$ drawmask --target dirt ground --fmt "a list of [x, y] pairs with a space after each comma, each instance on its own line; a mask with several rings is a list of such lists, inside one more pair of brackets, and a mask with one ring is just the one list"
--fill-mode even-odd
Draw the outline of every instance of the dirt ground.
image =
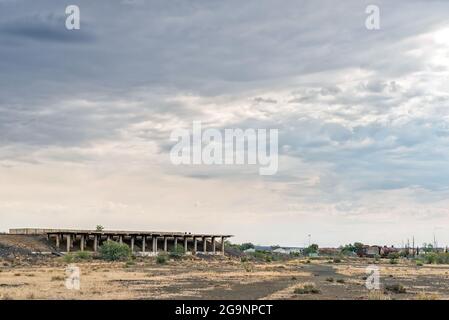
[[[107, 262], [99, 260], [75, 263], [80, 269], [80, 290], [67, 290], [65, 283], [67, 263], [60, 257], [42, 257], [30, 259], [0, 259], [0, 299], [215, 299], [219, 300], [234, 299], [414, 299], [449, 299], [449, 266], [445, 265], [419, 267], [408, 261], [403, 261], [395, 265], [390, 265], [387, 260], [378, 262], [381, 288], [379, 291], [369, 291], [365, 285], [366, 273], [365, 268], [374, 262], [372, 259], [349, 259], [336, 264], [329, 259], [312, 260], [298, 259], [282, 262], [241, 262], [238, 258], [220, 257], [206, 260], [192, 257], [179, 260], [171, 260], [163, 264], [158, 264], [154, 258], [139, 258], [131, 262]], [[402, 285], [406, 293], [397, 293], [386, 288], [393, 285]], [[302, 287], [314, 288], [313, 292], [294, 290]]]

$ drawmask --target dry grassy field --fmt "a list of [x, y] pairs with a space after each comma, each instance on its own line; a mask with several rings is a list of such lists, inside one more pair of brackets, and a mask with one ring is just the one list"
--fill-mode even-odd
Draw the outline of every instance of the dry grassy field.
[[155, 258], [139, 258], [126, 262], [110, 262], [95, 260], [74, 263], [80, 268], [80, 290], [68, 290], [65, 285], [65, 271], [67, 264], [62, 257], [39, 257], [41, 258], [5, 259], [0, 260], [0, 299], [218, 299], [222, 300], [231, 299], [449, 299], [449, 265], [429, 266], [417, 266], [405, 260], [391, 266], [387, 260], [377, 262], [380, 272], [381, 291], [369, 291], [365, 286], [366, 273], [365, 269], [374, 260], [353, 258], [336, 263], [328, 259], [309, 260], [297, 259], [281, 262], [241, 262], [238, 258], [218, 257], [204, 259], [189, 257], [158, 264]]

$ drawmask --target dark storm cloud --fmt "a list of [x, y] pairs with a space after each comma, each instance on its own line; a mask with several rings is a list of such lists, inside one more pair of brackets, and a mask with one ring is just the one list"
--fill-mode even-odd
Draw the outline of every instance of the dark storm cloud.
[[65, 16], [56, 16], [52, 14], [44, 16], [36, 14], [8, 21], [0, 24], [0, 31], [5, 37], [22, 38], [38, 41], [50, 41], [66, 43], [69, 42], [88, 42], [94, 40], [94, 36], [84, 31], [86, 29], [74, 32], [65, 28]]
[[[0, 3], [0, 135], [2, 144], [52, 145], [65, 146], [84, 145], [99, 139], [113, 139], [130, 132], [139, 138], [158, 142], [162, 152], [170, 149], [167, 140], [170, 130], [139, 125], [146, 122], [163, 123], [171, 119], [177, 119], [187, 122], [221, 110], [220, 103], [209, 103], [203, 110], [169, 98], [177, 96], [199, 96], [218, 100], [259, 91], [250, 101], [258, 108], [282, 107], [279, 97], [258, 95], [265, 90], [296, 86], [301, 87], [289, 97], [289, 110], [262, 111], [270, 121], [251, 118], [234, 120], [232, 126], [272, 128], [280, 128], [281, 143], [291, 148], [284, 153], [310, 163], [327, 163], [334, 168], [339, 179], [329, 177], [329, 181], [365, 188], [398, 188], [413, 184], [434, 188], [442, 187], [447, 176], [444, 164], [445, 153], [439, 162], [431, 157], [447, 142], [447, 130], [438, 115], [424, 121], [409, 118], [398, 124], [396, 110], [415, 99], [431, 100], [442, 113], [448, 101], [422, 88], [405, 88], [397, 79], [428, 71], [428, 61], [421, 56], [406, 54], [417, 49], [413, 38], [442, 26], [447, 20], [449, 1], [378, 1], [381, 11], [381, 30], [369, 33], [364, 26], [366, 16], [364, 7], [372, 1], [347, 1], [343, 4], [328, 0], [314, 1], [203, 1], [162, 1], [77, 1], [81, 11], [81, 31], [67, 31], [64, 25], [66, 1], [24, 1]], [[332, 77], [337, 71], [350, 73], [361, 69], [371, 78], [345, 89], [343, 80]], [[366, 116], [388, 118], [362, 123], [360, 119]], [[398, 178], [381, 184], [381, 176], [391, 176], [394, 172]], [[431, 174], [427, 169], [430, 165], [439, 167], [442, 174]], [[304, 115], [300, 110], [314, 105], [310, 114]], [[403, 160], [396, 159], [402, 153]]]

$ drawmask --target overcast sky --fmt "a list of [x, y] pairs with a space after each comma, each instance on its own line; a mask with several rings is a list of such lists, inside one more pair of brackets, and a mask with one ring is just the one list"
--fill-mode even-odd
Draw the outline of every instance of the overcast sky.
[[[175, 1], [126, 0], [120, 1], [46, 1], [0, 0], [0, 231], [15, 227], [94, 228], [98, 223], [109, 229], [127, 229], [226, 233], [236, 235], [235, 242], [249, 241], [261, 244], [304, 245], [309, 239], [325, 247], [357, 241], [374, 244], [400, 244], [415, 235], [416, 243], [431, 242], [435, 234], [440, 245], [449, 245], [449, 0], [375, 1], [380, 8], [381, 30], [367, 30], [365, 8], [371, 1], [350, 0], [270, 1]], [[277, 128], [279, 132], [279, 170], [275, 176], [260, 176], [254, 166], [174, 166], [169, 159], [171, 131], [177, 128], [191, 128], [193, 120], [212, 128]], [[81, 30], [65, 30], [65, 6], [77, 3], [81, 12]]]

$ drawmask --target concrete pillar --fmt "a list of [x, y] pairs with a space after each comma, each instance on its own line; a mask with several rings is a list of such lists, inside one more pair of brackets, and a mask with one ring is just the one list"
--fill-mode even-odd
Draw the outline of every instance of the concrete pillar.
[[94, 252], [97, 252], [98, 248], [98, 236], [96, 235], [94, 235], [94, 244], [93, 246]]
[[188, 242], [187, 237], [184, 237], [184, 252], [186, 253], [188, 250]]
[[166, 237], [164, 237], [164, 252], [167, 252], [167, 246], [168, 238]]
[[194, 246], [194, 251], [196, 254], [197, 250], [197, 238], [195, 237], [193, 238]]
[[221, 242], [221, 249], [222, 255], [225, 255], [225, 237], [222, 237]]
[[83, 251], [84, 251], [85, 240], [85, 236], [83, 235], [81, 235], [80, 240], [80, 250]]
[[131, 252], [134, 252], [134, 236], [131, 236]]
[[66, 237], [67, 244], [67, 248], [66, 252], [70, 252], [71, 244], [70, 234], [67, 234]]
[[212, 251], [215, 255], [216, 251], [216, 244], [215, 237], [213, 237], [211, 238], [212, 244]]
[[177, 237], [174, 237], [174, 249], [176, 252], [177, 248]]
[[56, 248], [59, 249], [60, 247], [60, 242], [59, 235], [56, 235]]
[[122, 244], [123, 244], [123, 236], [119, 236], [119, 243]]
[[155, 254], [157, 251], [157, 238], [158, 237], [154, 236], [152, 238], [152, 248], [153, 248], [152, 250]]
[[203, 237], [203, 252], [206, 253], [207, 251], [207, 241], [206, 237]]
[[142, 252], [145, 252], [146, 241], [146, 237], [144, 236], [142, 236]]

